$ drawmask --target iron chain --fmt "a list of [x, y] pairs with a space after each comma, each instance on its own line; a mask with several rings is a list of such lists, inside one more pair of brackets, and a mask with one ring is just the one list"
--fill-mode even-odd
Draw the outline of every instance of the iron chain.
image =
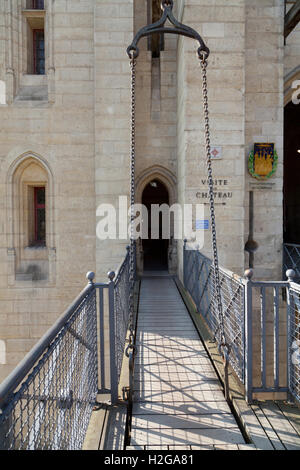
[[[210, 129], [209, 122], [208, 99], [207, 72], [207, 66], [208, 64], [206, 54], [202, 53], [200, 57], [200, 61], [202, 72], [203, 85], [202, 83], [204, 116], [205, 134], [206, 160], [208, 177], [209, 197], [209, 201], [211, 224], [213, 258], [214, 277], [215, 281], [215, 294], [213, 297], [216, 303], [219, 320], [219, 325], [218, 329], [220, 332], [219, 349], [223, 357], [225, 365], [227, 365], [230, 348], [226, 341], [223, 313], [219, 267], [217, 244], [217, 237], [215, 216], [214, 193], [211, 158]], [[228, 382], [228, 377], [225, 377], [225, 383]], [[224, 390], [227, 395], [229, 390]], [[225, 366], [225, 374], [227, 369]]]
[[135, 131], [136, 127], [135, 118], [136, 98], [135, 94], [136, 86], [136, 61], [133, 56], [130, 61], [131, 73], [131, 141], [130, 164], [130, 233], [129, 264], [129, 280], [130, 284], [129, 301], [129, 328], [130, 334], [129, 341], [129, 345], [126, 351], [127, 356], [129, 353], [129, 349], [135, 349], [134, 342], [134, 297], [135, 273], [135, 249], [134, 228], [135, 210], [134, 212], [135, 196]]
[[[220, 348], [223, 352], [224, 363], [227, 365], [228, 359], [229, 348], [226, 342], [221, 293], [217, 244], [217, 239], [215, 215], [213, 179], [212, 172], [211, 156], [210, 133], [208, 105], [207, 70], [207, 58], [204, 52], [200, 58], [200, 62], [202, 71], [203, 85], [202, 87], [205, 130], [206, 154], [207, 171], [208, 175], [209, 197], [211, 224], [212, 239], [213, 261], [216, 296], [215, 296], [219, 318], [220, 338]], [[134, 210], [135, 198], [135, 134], [136, 124], [135, 120], [136, 98], [135, 92], [136, 90], [136, 61], [133, 54], [130, 60], [131, 72], [131, 147], [130, 170], [130, 202], [131, 206], [130, 213], [130, 284], [129, 307], [129, 321], [130, 339], [126, 354], [129, 354], [129, 349], [136, 349], [133, 344], [134, 334], [134, 324], [133, 326], [134, 312], [135, 252], [134, 225], [135, 214]], [[224, 383], [228, 383], [228, 376]]]

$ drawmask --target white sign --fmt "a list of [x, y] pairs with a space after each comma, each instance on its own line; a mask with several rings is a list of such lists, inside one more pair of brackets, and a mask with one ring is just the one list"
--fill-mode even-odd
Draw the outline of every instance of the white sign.
[[220, 146], [212, 146], [211, 149], [211, 159], [215, 160], [220, 159], [222, 159], [222, 147]]

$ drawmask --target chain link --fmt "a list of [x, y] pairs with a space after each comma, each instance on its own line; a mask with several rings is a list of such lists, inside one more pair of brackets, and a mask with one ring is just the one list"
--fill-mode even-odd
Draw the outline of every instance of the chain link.
[[[208, 100], [207, 73], [207, 58], [205, 52], [200, 57], [200, 61], [202, 72], [203, 83], [202, 87], [205, 130], [205, 135], [207, 163], [211, 225], [214, 275], [216, 295], [215, 297], [219, 319], [220, 339], [220, 350], [223, 356], [225, 368], [225, 394], [228, 395], [228, 382], [227, 369], [229, 349], [228, 345], [226, 341], [223, 314], [219, 268], [217, 244], [217, 238], [214, 201], [214, 193], [211, 158], [210, 129], [209, 123]], [[136, 124], [135, 120], [136, 98], [136, 61], [133, 53], [130, 60], [131, 74], [131, 144], [130, 167], [130, 202], [131, 206], [130, 213], [130, 266], [129, 271], [130, 283], [129, 306], [129, 328], [130, 334], [129, 345], [127, 350], [136, 348], [133, 344], [134, 338], [134, 327], [133, 323], [134, 317], [134, 295], [135, 273], [135, 249], [134, 228], [135, 210], [134, 212], [135, 196], [135, 136]]]
[[130, 165], [130, 239], [129, 258], [130, 256], [129, 265], [129, 280], [130, 284], [129, 303], [129, 332], [130, 330], [129, 345], [127, 350], [135, 348], [133, 344], [134, 340], [134, 296], [135, 274], [135, 249], [134, 228], [135, 210], [134, 212], [135, 196], [135, 132], [136, 126], [135, 119], [136, 97], [135, 90], [136, 92], [136, 61], [133, 55], [130, 61], [131, 73], [131, 142]]
[[219, 349], [223, 357], [225, 368], [225, 393], [228, 397], [228, 373], [227, 371], [228, 357], [230, 350], [226, 340], [221, 293], [221, 288], [217, 244], [217, 237], [215, 216], [214, 193], [214, 189], [212, 172], [211, 155], [210, 132], [208, 102], [207, 70], [208, 63], [204, 52], [200, 57], [200, 61], [202, 72], [203, 85], [202, 83], [204, 116], [205, 132], [206, 154], [206, 159], [208, 178], [210, 215], [211, 221], [212, 244], [213, 256], [213, 262], [215, 285], [215, 294], [214, 299], [216, 303], [219, 320], [218, 330], [220, 330]]

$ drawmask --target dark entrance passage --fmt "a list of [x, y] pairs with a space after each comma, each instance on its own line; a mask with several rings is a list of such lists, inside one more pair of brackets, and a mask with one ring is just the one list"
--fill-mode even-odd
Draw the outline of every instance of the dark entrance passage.
[[168, 250], [169, 240], [163, 239], [162, 236], [162, 215], [160, 212], [159, 216], [158, 239], [151, 239], [151, 206], [154, 204], [169, 204], [169, 196], [168, 191], [164, 184], [157, 179], [153, 179], [144, 189], [142, 197], [142, 203], [147, 207], [148, 215], [148, 239], [143, 240], [144, 264], [144, 270], [168, 270]]
[[286, 105], [284, 113], [284, 227], [283, 234], [285, 243], [291, 243], [300, 244], [300, 185], [299, 181], [300, 169], [300, 130], [299, 105], [296, 105], [291, 102]]

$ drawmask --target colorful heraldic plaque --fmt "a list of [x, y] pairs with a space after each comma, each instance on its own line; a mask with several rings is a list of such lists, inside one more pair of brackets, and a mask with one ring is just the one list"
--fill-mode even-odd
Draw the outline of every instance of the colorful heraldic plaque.
[[255, 178], [259, 180], [265, 180], [269, 178], [276, 172], [278, 160], [278, 156], [273, 143], [254, 143], [254, 151], [251, 152], [249, 156], [248, 167], [250, 174]]

